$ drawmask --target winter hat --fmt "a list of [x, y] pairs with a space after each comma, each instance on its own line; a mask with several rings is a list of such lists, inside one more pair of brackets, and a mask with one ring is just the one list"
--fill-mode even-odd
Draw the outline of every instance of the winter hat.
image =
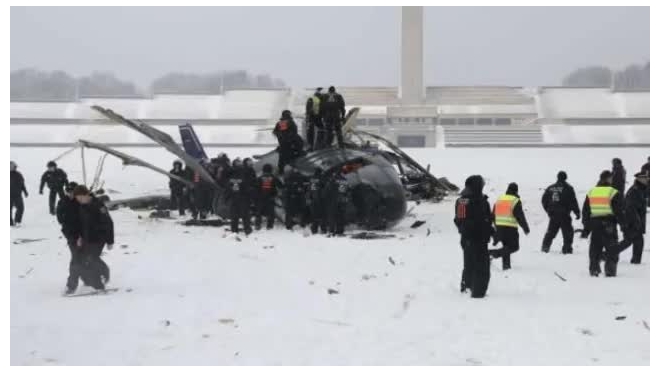
[[567, 179], [567, 173], [564, 171], [559, 171], [557, 175], [557, 180], [562, 181], [566, 181]]
[[506, 189], [506, 194], [517, 194], [518, 192], [518, 187], [517, 183], [513, 182], [509, 184], [507, 190]]
[[600, 175], [600, 180], [603, 181], [607, 179], [608, 178], [612, 177], [612, 172], [608, 170], [604, 170]]
[[86, 186], [82, 185], [76, 185], [73, 190], [73, 195], [76, 196], [85, 195], [89, 195], [90, 193], [90, 192]]
[[69, 182], [65, 187], [65, 191], [70, 193], [70, 192], [74, 191], [74, 189], [79, 185], [75, 182]]

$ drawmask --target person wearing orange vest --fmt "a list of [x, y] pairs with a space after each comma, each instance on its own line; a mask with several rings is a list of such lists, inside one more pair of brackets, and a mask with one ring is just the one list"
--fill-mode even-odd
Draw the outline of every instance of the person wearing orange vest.
[[616, 271], [618, 260], [617, 248], [618, 242], [617, 224], [624, 226], [623, 201], [622, 194], [612, 186], [612, 171], [606, 170], [600, 174], [600, 179], [597, 185], [588, 192], [583, 205], [582, 214], [584, 229], [582, 236], [584, 238], [591, 234], [589, 250], [589, 267], [590, 275], [596, 277], [602, 273], [600, 262], [604, 255], [605, 265], [605, 276], [610, 277], [616, 276]]
[[496, 237], [493, 242], [493, 246], [502, 241], [502, 248], [490, 250], [489, 253], [494, 258], [501, 257], [503, 270], [507, 270], [511, 268], [510, 255], [519, 250], [519, 242], [518, 225], [522, 228], [525, 234], [528, 235], [530, 231], [525, 216], [520, 198], [518, 194], [518, 185], [515, 183], [509, 183], [506, 194], [498, 198], [493, 207], [493, 218], [495, 222], [496, 230]]

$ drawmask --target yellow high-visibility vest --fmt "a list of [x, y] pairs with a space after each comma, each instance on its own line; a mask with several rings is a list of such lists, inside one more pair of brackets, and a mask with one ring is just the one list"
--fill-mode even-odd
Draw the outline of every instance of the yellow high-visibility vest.
[[516, 205], [519, 201], [518, 197], [511, 195], [503, 195], [496, 201], [495, 206], [495, 222], [496, 226], [518, 227], [518, 222], [514, 216], [513, 211]]
[[313, 103], [312, 109], [312, 113], [317, 116], [320, 112], [320, 106], [321, 102], [320, 98], [315, 95], [314, 94], [311, 98]]
[[589, 205], [591, 212], [591, 217], [603, 217], [613, 215], [613, 211], [611, 207], [611, 201], [618, 191], [614, 188], [610, 186], [597, 186], [592, 188], [588, 194]]

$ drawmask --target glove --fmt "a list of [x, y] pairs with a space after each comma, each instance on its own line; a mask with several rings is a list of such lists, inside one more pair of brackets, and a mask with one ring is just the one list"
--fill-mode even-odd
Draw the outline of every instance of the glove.
[[531, 230], [525, 230], [524, 233], [525, 235], [529, 235], [530, 231]]
[[580, 220], [580, 214], [576, 214], [576, 220]]
[[28, 198], [28, 194], [29, 193], [25, 192], [24, 193], [25, 198]]
[[107, 244], [107, 250], [109, 250], [109, 251], [113, 249], [113, 244]]
[[43, 191], [41, 189], [39, 192], [40, 195], [43, 195]]

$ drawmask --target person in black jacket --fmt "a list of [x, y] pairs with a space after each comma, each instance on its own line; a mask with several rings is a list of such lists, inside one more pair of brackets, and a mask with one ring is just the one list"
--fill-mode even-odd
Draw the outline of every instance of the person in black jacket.
[[549, 223], [542, 244], [542, 251], [546, 253], [549, 252], [552, 242], [561, 228], [563, 240], [562, 254], [572, 254], [573, 250], [574, 229], [572, 225], [571, 212], [575, 213], [576, 219], [580, 219], [580, 210], [573, 187], [567, 181], [567, 175], [564, 171], [560, 171], [557, 175], [557, 182], [549, 186], [545, 191], [542, 197], [542, 204], [543, 208], [549, 217]]
[[254, 167], [254, 161], [248, 157], [243, 160], [243, 167], [245, 172], [245, 176], [247, 188], [248, 202], [248, 212], [250, 216], [256, 214], [256, 200], [257, 178], [256, 171]]
[[83, 258], [83, 264], [86, 277], [85, 281], [91, 286], [98, 290], [105, 290], [105, 284], [110, 280], [110, 273], [109, 268], [105, 262], [100, 258], [105, 244], [108, 250], [112, 250], [114, 242], [114, 225], [107, 209], [103, 203], [94, 197], [86, 187], [82, 185], [78, 185], [73, 190], [73, 194], [76, 200], [80, 205], [80, 219], [81, 223], [80, 236], [77, 242], [77, 246], [82, 250]]
[[612, 185], [622, 196], [625, 195], [626, 171], [622, 164], [621, 159], [615, 157], [612, 161], [612, 174], [613, 176]]
[[616, 276], [616, 271], [618, 260], [617, 248], [618, 244], [617, 224], [624, 226], [623, 197], [612, 185], [612, 172], [605, 170], [600, 175], [599, 181], [596, 186], [589, 191], [583, 205], [582, 215], [584, 230], [581, 237], [586, 238], [590, 232], [591, 237], [589, 249], [589, 270], [591, 276], [598, 276], [601, 272], [600, 261], [604, 256], [605, 264], [605, 276], [610, 277]]
[[624, 203], [625, 205], [625, 222], [622, 230], [624, 235], [624, 239], [619, 245], [617, 254], [623, 251], [632, 245], [633, 249], [632, 257], [630, 263], [633, 264], [640, 264], [642, 256], [644, 244], [644, 235], [646, 232], [646, 205], [647, 207], [646, 197], [649, 181], [648, 175], [643, 172], [635, 174], [635, 181], [626, 194]]
[[[179, 209], [179, 215], [181, 216], [185, 215], [185, 208], [186, 204], [185, 199], [185, 184], [177, 180], [170, 178], [169, 184], [170, 192], [171, 192], [170, 199], [170, 209]], [[170, 170], [170, 174], [183, 178], [185, 178], [185, 171], [183, 170], [181, 161], [175, 160], [173, 163], [173, 168], [174, 169]]]
[[67, 242], [71, 255], [69, 267], [69, 273], [66, 285], [66, 293], [70, 294], [76, 291], [80, 279], [86, 280], [87, 276], [84, 272], [84, 259], [83, 250], [78, 245], [78, 241], [81, 236], [81, 232], [82, 226], [80, 204], [74, 199], [73, 191], [77, 185], [75, 182], [69, 182], [65, 188], [65, 198], [59, 199], [56, 211], [57, 219], [61, 226], [61, 231]]
[[647, 159], [647, 163], [644, 164], [641, 168], [641, 172], [646, 174], [649, 179], [649, 183], [648, 183], [645, 196], [647, 202], [647, 206], [650, 206], [650, 155]]
[[327, 222], [326, 211], [324, 205], [323, 192], [323, 182], [322, 169], [317, 167], [313, 175], [310, 177], [307, 189], [307, 199], [309, 203], [311, 218], [311, 230], [312, 234], [317, 234], [320, 226], [321, 233], [325, 234], [327, 231]]
[[258, 231], [261, 227], [262, 221], [262, 217], [266, 217], [266, 229], [272, 229], [274, 225], [275, 213], [275, 198], [279, 189], [281, 189], [283, 186], [280, 180], [272, 174], [273, 168], [271, 164], [265, 164], [262, 170], [262, 174], [257, 179], [257, 197], [257, 208], [255, 222], [255, 227]]
[[288, 230], [292, 230], [295, 223], [295, 219], [298, 218], [301, 226], [306, 227], [305, 212], [305, 192], [307, 179], [296, 169], [288, 165], [285, 172], [286, 174], [284, 181], [285, 193], [285, 226]]
[[495, 258], [501, 257], [503, 270], [507, 270], [511, 268], [510, 254], [519, 251], [519, 243], [518, 224], [527, 236], [530, 231], [527, 223], [518, 191], [518, 185], [515, 183], [510, 183], [506, 191], [506, 196], [499, 198], [493, 208], [493, 218], [495, 222], [496, 230], [496, 237], [493, 242], [493, 246], [502, 241], [503, 248], [490, 250], [490, 254]]
[[[10, 226], [19, 225], [21, 224], [24, 210], [23, 194], [27, 199], [28, 194], [22, 174], [17, 170], [17, 166], [14, 161], [10, 161]], [[13, 209], [16, 208], [16, 213], [14, 217], [13, 213]]]
[[229, 200], [231, 223], [231, 232], [238, 233], [239, 218], [243, 223], [243, 230], [247, 236], [252, 232], [249, 210], [249, 194], [251, 187], [249, 183], [251, 177], [246, 174], [246, 170], [239, 158], [233, 161], [232, 166], [226, 178], [227, 182], [227, 195]]
[[64, 198], [64, 188], [68, 183], [67, 174], [61, 169], [59, 169], [54, 161], [49, 161], [47, 164], [47, 170], [42, 174], [39, 190], [39, 195], [43, 194], [43, 187], [47, 184], [50, 191], [49, 196], [49, 208], [51, 215], [55, 215], [56, 195], [60, 199]]
[[338, 146], [342, 148], [344, 144], [342, 130], [342, 124], [345, 119], [346, 112], [344, 99], [342, 95], [337, 93], [334, 86], [330, 86], [327, 94], [323, 95], [323, 98], [321, 102], [321, 113], [325, 125], [326, 135], [327, 137], [326, 146], [331, 147], [333, 140], [333, 134], [336, 134]]
[[463, 269], [461, 283], [461, 293], [470, 290], [472, 298], [482, 298], [486, 295], [490, 278], [490, 265], [488, 247], [488, 243], [495, 232], [492, 225], [492, 218], [490, 205], [487, 196], [483, 194], [484, 180], [480, 175], [472, 175], [465, 180], [465, 188], [461, 193], [455, 204], [455, 215], [454, 222], [461, 236], [461, 246], [463, 250]]
[[343, 236], [346, 222], [345, 217], [347, 204], [351, 198], [351, 190], [347, 180], [343, 172], [338, 172], [328, 183], [324, 192], [325, 193], [328, 227], [329, 234], [333, 236]]
[[278, 145], [277, 150], [279, 155], [278, 160], [278, 175], [282, 175], [284, 172], [284, 167], [298, 157], [304, 154], [304, 142], [298, 133], [297, 126], [289, 110], [284, 110], [281, 115], [281, 117], [273, 129], [273, 133], [276, 137], [278, 141]]

